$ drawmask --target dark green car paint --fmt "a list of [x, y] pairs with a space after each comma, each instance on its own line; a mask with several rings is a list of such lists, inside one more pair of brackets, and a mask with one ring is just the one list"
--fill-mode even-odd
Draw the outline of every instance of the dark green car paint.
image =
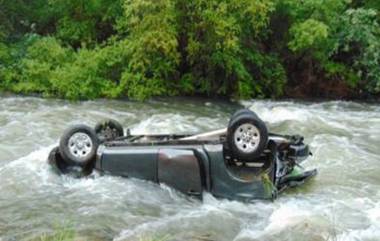
[[[109, 142], [99, 146], [96, 159], [91, 166], [83, 168], [88, 172], [94, 168], [104, 174], [141, 179], [164, 184], [184, 193], [201, 199], [204, 192], [208, 192], [216, 197], [244, 201], [251, 201], [257, 199], [274, 199], [281, 190], [303, 184], [307, 180], [317, 174], [316, 170], [301, 172], [295, 175], [294, 168], [309, 155], [309, 147], [302, 143], [303, 139], [292, 140], [293, 137], [280, 137], [289, 142], [286, 146], [282, 141], [270, 140], [267, 148], [260, 159], [262, 166], [254, 166], [246, 164], [234, 165], [229, 165], [225, 147], [221, 141], [181, 142], [174, 140], [166, 142], [160, 141], [149, 143], [133, 143], [133, 141], [121, 141]], [[62, 162], [59, 151], [55, 147], [49, 157], [49, 162], [63, 173], [72, 172]]]

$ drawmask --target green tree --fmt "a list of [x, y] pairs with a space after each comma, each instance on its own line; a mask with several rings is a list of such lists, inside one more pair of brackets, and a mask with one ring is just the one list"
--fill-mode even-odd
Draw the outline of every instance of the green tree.
[[140, 100], [159, 95], [192, 95], [223, 96], [243, 98], [260, 97], [277, 97], [284, 95], [284, 89], [313, 90], [315, 86], [322, 89], [336, 82], [357, 93], [380, 94], [380, 75], [379, 64], [380, 48], [379, 17], [380, 3], [375, 0], [282, 0], [105, 0], [0, 0], [0, 89], [23, 93], [40, 93], [46, 96], [55, 96], [72, 99], [125, 96]]
[[380, 93], [380, 29], [380, 28], [377, 16], [378, 16], [378, 12], [373, 9], [366, 9], [361, 8], [357, 9], [349, 9], [340, 18], [339, 30], [337, 32], [338, 44], [335, 49], [335, 54], [343, 54], [350, 57], [342, 60], [343, 63], [352, 66], [361, 80], [361, 86], [373, 93]]
[[[256, 63], [252, 63], [251, 55], [256, 54], [259, 50], [257, 45], [258, 37], [267, 25], [269, 20], [269, 16], [273, 8], [273, 1], [256, 1], [236, 0], [232, 1], [200, 0], [194, 1], [178, 1], [180, 16], [179, 23], [184, 23], [180, 33], [181, 51], [182, 83], [187, 83], [188, 89], [202, 93], [211, 93], [223, 95], [229, 95], [233, 94], [246, 97], [258, 95], [260, 87], [260, 83], [254, 82], [254, 77], [252, 71]], [[258, 84], [257, 88], [253, 87]]]
[[119, 0], [48, 0], [49, 7], [53, 10], [51, 11], [55, 16], [56, 36], [65, 42], [75, 47], [79, 47], [82, 45], [87, 45], [105, 41], [106, 40], [115, 33], [114, 27], [117, 20], [122, 14], [122, 2]]
[[173, 0], [125, 0], [124, 7], [125, 18], [119, 22], [120, 28], [127, 32], [128, 36], [125, 42], [129, 62], [124, 72], [121, 80], [126, 89], [126, 93], [129, 97], [137, 99], [144, 99], [153, 95], [169, 95], [176, 94], [177, 87], [176, 82], [177, 68], [179, 59], [177, 35], [177, 28], [175, 16], [175, 6]]

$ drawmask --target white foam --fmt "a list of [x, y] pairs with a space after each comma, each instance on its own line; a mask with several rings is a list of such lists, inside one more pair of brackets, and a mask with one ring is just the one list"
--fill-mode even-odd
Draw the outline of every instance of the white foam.
[[379, 226], [379, 230], [380, 228], [380, 202], [378, 202], [373, 208], [368, 210], [367, 213], [368, 216], [372, 223], [377, 224], [375, 225]]
[[262, 118], [265, 122], [270, 123], [278, 123], [280, 122], [293, 120], [301, 122], [305, 122], [310, 118], [311, 114], [307, 111], [303, 109], [298, 109], [282, 107], [272, 107], [274, 108], [265, 109], [261, 110], [259, 114], [260, 118]]
[[239, 240], [249, 238], [249, 240], [260, 240], [265, 239], [266, 236], [270, 236], [275, 235], [285, 230], [295, 226], [298, 224], [303, 222], [308, 219], [312, 216], [312, 212], [304, 209], [296, 203], [292, 203], [286, 202], [288, 203], [281, 204], [276, 208], [274, 210], [270, 216], [264, 229], [253, 229], [249, 227], [241, 231], [234, 240]]
[[[200, 128], [193, 124], [196, 119], [194, 116], [186, 116], [178, 114], [156, 114], [140, 122], [131, 128], [132, 134], [164, 134], [187, 133], [195, 133], [200, 131]], [[208, 121], [212, 119], [210, 119], [203, 119]]]
[[[54, 198], [57, 213], [65, 212], [68, 206], [80, 213], [75, 217], [83, 226], [83, 230], [103, 229], [107, 221], [94, 219], [89, 226], [81, 216], [111, 216], [112, 235], [116, 235], [115, 240], [137, 240], [140, 235], [171, 232], [199, 232], [209, 233], [212, 240], [232, 240], [229, 235], [236, 236], [235, 240], [261, 240], [276, 239], [286, 232], [288, 240], [313, 229], [318, 240], [327, 236], [337, 222], [335, 240], [380, 240], [380, 204], [375, 202], [380, 195], [377, 191], [379, 185], [377, 176], [379, 153], [376, 148], [380, 126], [380, 115], [375, 106], [369, 111], [364, 108], [368, 105], [351, 108], [341, 102], [308, 105], [290, 102], [252, 101], [243, 103], [253, 110], [273, 128], [285, 134], [299, 133], [306, 136], [314, 154], [305, 164], [315, 166], [321, 171], [315, 183], [288, 194], [274, 202], [257, 202], [252, 204], [217, 199], [206, 192], [203, 202], [194, 201], [171, 188], [129, 179], [96, 175], [81, 179], [56, 175], [45, 161], [54, 145], [45, 147], [46, 143], [54, 143], [69, 123], [89, 122], [93, 124], [100, 118], [107, 116], [117, 119], [121, 117], [127, 124], [136, 123], [132, 128], [132, 134], [155, 134], [196, 132], [224, 127], [228, 120], [228, 112], [219, 107], [209, 113], [210, 105], [189, 104], [184, 107], [177, 103], [173, 104], [168, 101], [156, 106], [166, 106], [155, 109], [151, 104], [115, 102], [101, 101], [76, 104], [66, 102], [28, 98], [10, 98], [0, 102], [1, 128], [0, 133], [1, 153], [0, 180], [1, 198], [6, 199], [5, 205], [16, 200], [15, 209], [27, 207], [35, 197], [40, 198], [47, 196]], [[52, 201], [47, 199], [39, 205], [38, 200], [33, 203], [36, 214], [30, 222], [37, 227], [41, 218]], [[8, 218], [27, 212], [4, 208]], [[52, 213], [52, 219], [63, 217]], [[334, 204], [339, 210], [334, 214]], [[203, 112], [197, 108], [207, 108]], [[124, 111], [124, 105], [130, 112]], [[4, 226], [8, 229], [16, 227]]]
[[25, 169], [25, 168], [36, 172], [38, 170], [42, 163], [46, 163], [49, 153], [55, 145], [49, 145], [51, 146], [44, 147], [38, 150], [36, 150], [25, 156], [10, 162], [1, 167], [0, 168], [0, 174], [8, 169], [19, 168]]
[[336, 235], [335, 240], [340, 241], [350, 241], [367, 240], [376, 241], [380, 240], [380, 227], [372, 225], [366, 229], [358, 230], [351, 230], [345, 231], [341, 234]]

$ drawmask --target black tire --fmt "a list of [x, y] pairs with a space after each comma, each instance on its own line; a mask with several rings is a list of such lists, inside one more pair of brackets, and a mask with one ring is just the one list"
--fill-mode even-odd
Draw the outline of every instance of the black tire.
[[227, 144], [234, 158], [246, 162], [254, 162], [263, 152], [267, 146], [268, 138], [268, 131], [266, 126], [264, 122], [253, 112], [251, 113], [247, 112], [245, 113], [241, 113], [232, 118], [231, 119], [227, 131]]
[[60, 159], [59, 147], [54, 147], [49, 154], [48, 158], [48, 162], [53, 169], [58, 173], [65, 173], [65, 169], [67, 168], [67, 164], [61, 160], [63, 159], [61, 157]]
[[94, 165], [88, 165], [85, 167], [69, 165], [64, 161], [59, 151], [59, 147], [56, 147], [52, 149], [52, 150], [49, 154], [48, 161], [54, 172], [55, 171], [58, 175], [65, 174], [70, 175], [70, 176], [75, 178], [79, 178], [90, 175], [94, 169]]
[[230, 123], [239, 116], [243, 114], [250, 115], [251, 115], [256, 118], [258, 118], [257, 114], [249, 109], [245, 108], [243, 109], [237, 110], [231, 117], [229, 122], [228, 127], [232, 124]]
[[97, 136], [95, 132], [91, 127], [84, 125], [75, 125], [68, 128], [63, 134], [60, 140], [59, 147], [59, 151], [61, 155], [63, 160], [69, 165], [85, 167], [91, 163], [95, 159], [97, 150], [99, 145], [99, 141]]
[[124, 131], [122, 126], [118, 121], [110, 119], [108, 119], [97, 123], [95, 126], [95, 132], [97, 135], [99, 140], [102, 141], [108, 141], [113, 140], [124, 135]]

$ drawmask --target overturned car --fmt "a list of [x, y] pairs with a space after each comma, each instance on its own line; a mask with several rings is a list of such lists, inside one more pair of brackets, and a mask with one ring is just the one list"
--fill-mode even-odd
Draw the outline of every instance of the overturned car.
[[226, 129], [193, 135], [132, 135], [128, 129], [124, 135], [124, 128], [115, 120], [106, 120], [99, 123], [94, 128], [84, 125], [76, 125], [68, 128], [61, 137], [58, 147], [54, 148], [50, 153], [48, 162], [60, 173], [84, 176], [89, 175], [94, 169], [104, 174], [143, 179], [157, 183], [163, 183], [184, 193], [201, 199], [204, 192], [208, 192], [217, 197], [245, 201], [256, 199], [273, 199], [282, 191], [290, 187], [298, 186], [317, 174], [317, 170], [304, 171], [300, 165], [311, 153], [308, 146], [303, 141], [303, 137], [296, 135], [280, 135], [269, 133], [265, 124], [252, 110], [242, 109], [233, 114]]

